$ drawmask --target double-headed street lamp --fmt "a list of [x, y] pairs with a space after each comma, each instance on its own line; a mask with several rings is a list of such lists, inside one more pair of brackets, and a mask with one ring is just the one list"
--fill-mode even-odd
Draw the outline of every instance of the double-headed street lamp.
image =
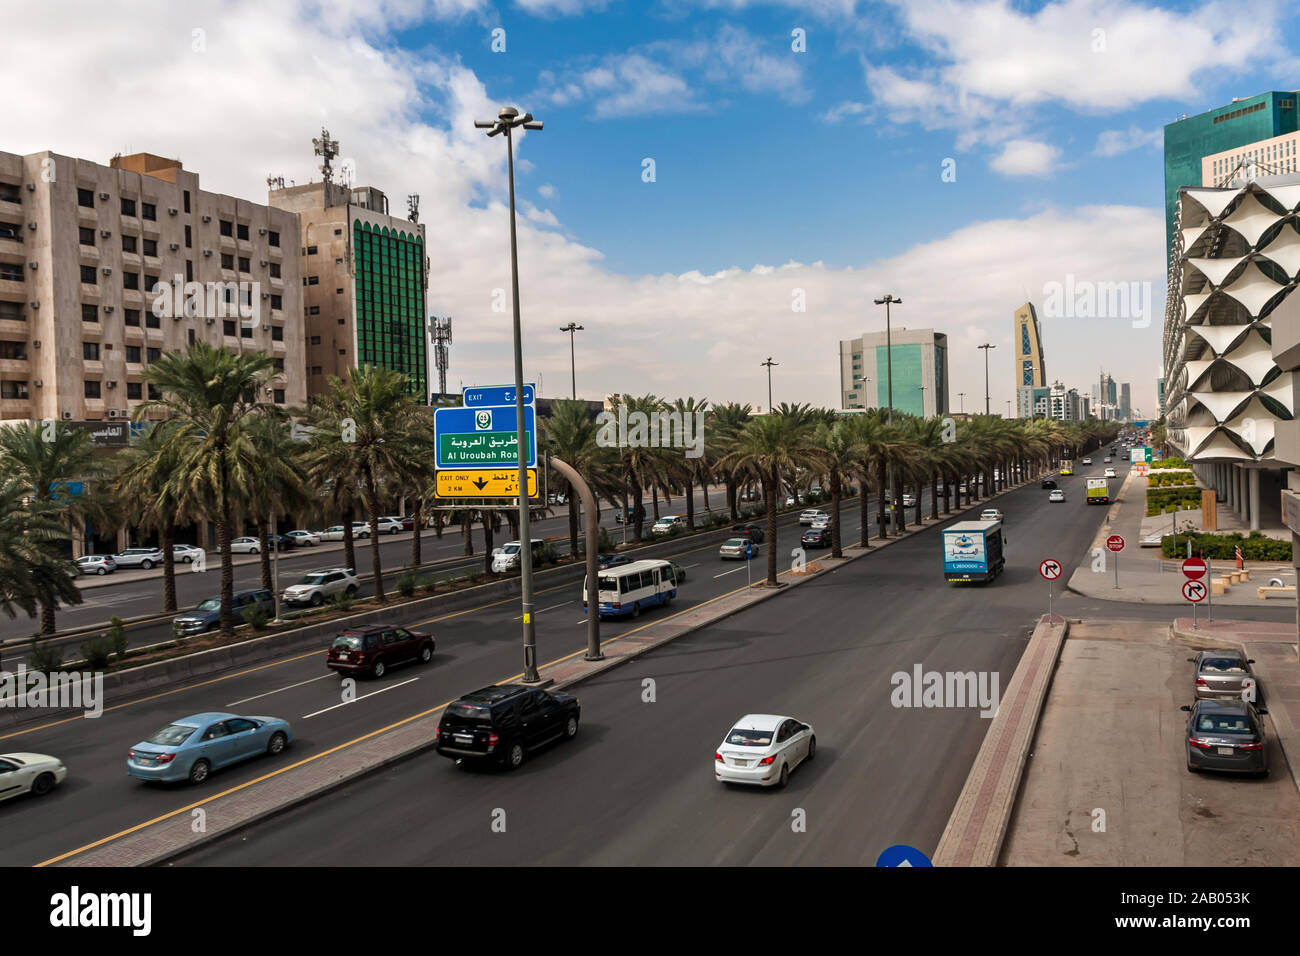
[[986, 376], [986, 415], [990, 414], [989, 399], [989, 378], [988, 355], [988, 351], [996, 347], [995, 345], [986, 343], [978, 346], [979, 349], [984, 350], [985, 356]]
[[544, 123], [534, 120], [531, 113], [520, 114], [514, 107], [502, 107], [495, 121], [475, 121], [475, 127], [489, 130], [488, 137], [504, 133], [507, 145], [510, 219], [510, 241], [513, 305], [513, 332], [518, 462], [519, 519], [521, 586], [521, 604], [525, 658], [523, 681], [531, 684], [540, 680], [537, 668], [533, 604], [532, 556], [528, 491], [524, 391], [519, 290], [515, 192], [513, 165], [513, 129], [521, 127], [528, 130], [541, 131]]
[[584, 327], [571, 321], [568, 325], [559, 328], [560, 331], [569, 333], [571, 341], [571, 367], [572, 389], [572, 397], [576, 400], [576, 368], [574, 350], [574, 332], [584, 330]]
[[[886, 308], [887, 358], [887, 378], [888, 422], [892, 426], [893, 418], [892, 381], [892, 344], [890, 318], [890, 304], [901, 304], [901, 298], [896, 298], [891, 294], [887, 294], [873, 301], [878, 305], [884, 304]], [[890, 525], [896, 532], [900, 526], [900, 516], [896, 507], [897, 501], [896, 489], [894, 482], [894, 465], [892, 459], [888, 462], [888, 477], [887, 481], [890, 504]]]
[[769, 414], [773, 412], [772, 393], [772, 386], [771, 371], [772, 367], [780, 364], [773, 361], [772, 357], [769, 356], [761, 365], [767, 367], [768, 384]]

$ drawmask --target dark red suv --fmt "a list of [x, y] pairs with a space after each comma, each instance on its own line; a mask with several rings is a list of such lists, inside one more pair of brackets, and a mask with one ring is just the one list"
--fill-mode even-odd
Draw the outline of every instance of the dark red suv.
[[364, 673], [381, 678], [389, 667], [411, 661], [429, 663], [435, 650], [435, 642], [432, 635], [389, 624], [377, 624], [346, 629], [337, 636], [327, 653], [327, 667], [345, 675]]

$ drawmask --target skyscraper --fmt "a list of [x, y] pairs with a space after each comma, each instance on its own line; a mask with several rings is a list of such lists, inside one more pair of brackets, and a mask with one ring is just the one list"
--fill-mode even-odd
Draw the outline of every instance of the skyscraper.
[[1132, 417], [1131, 400], [1131, 388], [1129, 383], [1122, 383], [1120, 386], [1119, 409], [1119, 419], [1123, 421], [1130, 421]]
[[885, 332], [868, 333], [859, 338], [840, 341], [842, 408], [883, 408], [889, 405], [889, 372], [891, 355], [893, 376], [892, 401], [895, 410], [926, 417], [948, 413], [947, 335], [928, 329], [895, 328], [889, 337], [890, 343], [887, 350]]
[[[1014, 368], [1014, 380], [1017, 388], [1045, 386], [1045, 372], [1039, 322], [1033, 304], [1027, 302], [1015, 311], [1013, 337], [1015, 345]], [[1026, 416], [1023, 401], [1020, 409], [1021, 417], [1031, 417], [1032, 411]]]

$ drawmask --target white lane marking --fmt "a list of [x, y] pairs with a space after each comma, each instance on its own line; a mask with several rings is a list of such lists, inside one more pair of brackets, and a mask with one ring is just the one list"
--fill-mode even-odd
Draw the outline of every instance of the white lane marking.
[[729, 571], [714, 575], [713, 578], [715, 579], [729, 574], [736, 573], [740, 570], [744, 570], [745, 567], [742, 563], [742, 566]]
[[[538, 614], [574, 603], [575, 602], [571, 600], [542, 609], [533, 612], [534, 614]], [[512, 618], [512, 620], [522, 620], [522, 615]]]
[[687, 569], [694, 568], [700, 566], [700, 562], [683, 566], [683, 569]]
[[301, 719], [306, 719], [331, 711], [340, 707], [349, 706], [365, 699], [405, 685], [420, 680], [417, 677], [403, 682], [385, 687], [347, 702], [341, 703], [306, 715]]
[[336, 676], [332, 672], [322, 676], [302, 681], [261, 694], [235, 701], [225, 705], [228, 709], [240, 704], [260, 699], [281, 692], [321, 680], [328, 679]]

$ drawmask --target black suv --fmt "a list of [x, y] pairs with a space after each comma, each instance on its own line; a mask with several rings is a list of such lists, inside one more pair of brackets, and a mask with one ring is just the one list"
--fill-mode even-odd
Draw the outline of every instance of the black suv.
[[1054, 479], [1048, 478], [1043, 478], [1041, 485], [1042, 489], [1057, 489], [1057, 483]]
[[747, 537], [757, 543], [762, 543], [766, 537], [761, 527], [755, 524], [740, 523], [733, 526], [732, 531], [733, 535]]
[[466, 695], [449, 705], [445, 710], [438, 727], [436, 749], [439, 754], [456, 760], [495, 761], [515, 770], [523, 764], [526, 753], [557, 739], [571, 739], [577, 734], [580, 711], [579, 700], [570, 694], [549, 692], [516, 684], [507, 684], [487, 687]]

